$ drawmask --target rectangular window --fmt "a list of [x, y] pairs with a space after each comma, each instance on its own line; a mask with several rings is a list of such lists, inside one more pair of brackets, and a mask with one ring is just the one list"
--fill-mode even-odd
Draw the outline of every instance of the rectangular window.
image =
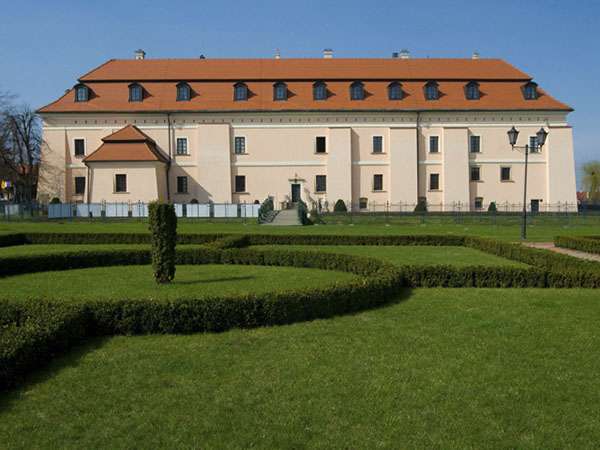
[[360, 198], [359, 201], [359, 208], [362, 209], [366, 209], [368, 206], [368, 199], [366, 198]]
[[74, 145], [75, 147], [74, 152], [75, 156], [84, 156], [85, 154], [85, 140], [83, 139], [75, 139], [74, 141]]
[[316, 192], [325, 192], [326, 190], [326, 175], [317, 175], [316, 178]]
[[537, 136], [530, 136], [529, 151], [531, 153], [537, 153], [541, 150], [538, 147], [538, 141]]
[[437, 136], [430, 136], [429, 139], [429, 152], [432, 153], [439, 153], [439, 137]]
[[188, 151], [187, 138], [177, 138], [176, 143], [176, 154], [179, 155], [187, 155]]
[[235, 192], [237, 193], [241, 193], [246, 192], [245, 176], [236, 175], [235, 178]]
[[470, 169], [470, 180], [473, 181], [481, 181], [481, 178], [480, 167], [472, 166]]
[[317, 136], [316, 139], [316, 153], [326, 153], [326, 137], [322, 136]]
[[429, 190], [439, 190], [439, 174], [435, 173], [431, 173], [429, 179]]
[[234, 142], [234, 152], [237, 154], [246, 154], [245, 137], [243, 136], [236, 136]]
[[482, 209], [483, 207], [483, 198], [481, 197], [476, 197], [475, 200], [475, 208], [478, 209]]
[[470, 136], [470, 152], [473, 153], [478, 153], [481, 151], [480, 144], [481, 140], [480, 136]]
[[81, 195], [85, 193], [85, 177], [75, 177], [74, 182], [75, 180], [75, 194], [80, 195]]
[[187, 176], [178, 176], [177, 179], [177, 193], [187, 193], [188, 191], [188, 183]]
[[383, 151], [383, 137], [381, 136], [373, 136], [372, 152], [375, 153], [382, 153]]
[[127, 185], [126, 174], [116, 174], [115, 177], [115, 192], [127, 192]]
[[382, 191], [383, 189], [383, 175], [381, 174], [375, 174], [373, 177], [373, 190], [376, 191]]
[[511, 167], [501, 167], [501, 181], [511, 181]]

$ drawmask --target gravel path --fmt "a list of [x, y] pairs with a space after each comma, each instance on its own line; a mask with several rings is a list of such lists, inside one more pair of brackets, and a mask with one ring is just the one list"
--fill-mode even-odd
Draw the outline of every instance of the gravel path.
[[521, 244], [523, 245], [536, 248], [540, 248], [549, 250], [570, 255], [576, 257], [589, 260], [600, 261], [600, 255], [574, 250], [559, 247], [555, 247], [553, 243], [541, 243], [525, 242]]

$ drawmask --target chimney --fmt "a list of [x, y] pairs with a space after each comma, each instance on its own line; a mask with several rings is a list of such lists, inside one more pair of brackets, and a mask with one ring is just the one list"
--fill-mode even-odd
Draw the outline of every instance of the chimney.
[[143, 50], [139, 49], [140, 50], [135, 51], [135, 59], [138, 60], [144, 60], [145, 58], [145, 53]]
[[400, 55], [401, 59], [409, 59], [410, 53], [408, 50], [404, 49], [400, 52]]
[[333, 50], [331, 49], [324, 49], [323, 56], [325, 59], [329, 59], [333, 58]]
[[395, 59], [397, 59], [399, 55], [398, 56], [398, 52], [393, 52], [392, 54], [392, 58]]
[[280, 59], [281, 54], [279, 50], [276, 50], [275, 55], [275, 59]]
[[479, 59], [479, 53], [477, 52], [473, 52], [472, 57], [472, 59], [477, 60], [475, 59]]

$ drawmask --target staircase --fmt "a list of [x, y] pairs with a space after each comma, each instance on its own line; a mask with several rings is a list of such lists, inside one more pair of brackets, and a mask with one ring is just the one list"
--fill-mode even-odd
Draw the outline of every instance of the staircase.
[[302, 224], [299, 219], [298, 214], [297, 207], [280, 211], [272, 211], [268, 214], [273, 214], [273, 219], [269, 222], [262, 223], [262, 225], [269, 226], [301, 226]]

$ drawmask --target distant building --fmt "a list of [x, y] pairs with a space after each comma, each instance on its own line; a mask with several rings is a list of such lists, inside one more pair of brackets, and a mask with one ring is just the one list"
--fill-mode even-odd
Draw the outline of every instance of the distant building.
[[534, 209], [565, 202], [577, 204], [571, 127], [566, 122], [571, 108], [542, 91], [529, 75], [498, 59], [423, 59], [410, 59], [407, 51], [388, 59], [336, 59], [328, 49], [321, 59], [221, 59], [151, 60], [141, 51], [132, 60], [111, 60], [78, 79], [78, 83], [61, 98], [37, 111], [42, 116], [44, 143], [39, 194], [76, 202], [169, 200], [175, 202], [253, 202], [274, 195], [276, 205], [301, 199], [308, 202], [344, 200], [364, 209], [385, 202], [414, 204], [424, 197], [432, 209], [486, 209], [490, 202], [520, 204], [523, 198], [524, 154], [511, 150], [506, 133], [514, 125], [520, 132], [518, 145], [535, 144], [535, 134], [542, 126], [550, 134], [543, 149], [529, 156], [528, 201]]

